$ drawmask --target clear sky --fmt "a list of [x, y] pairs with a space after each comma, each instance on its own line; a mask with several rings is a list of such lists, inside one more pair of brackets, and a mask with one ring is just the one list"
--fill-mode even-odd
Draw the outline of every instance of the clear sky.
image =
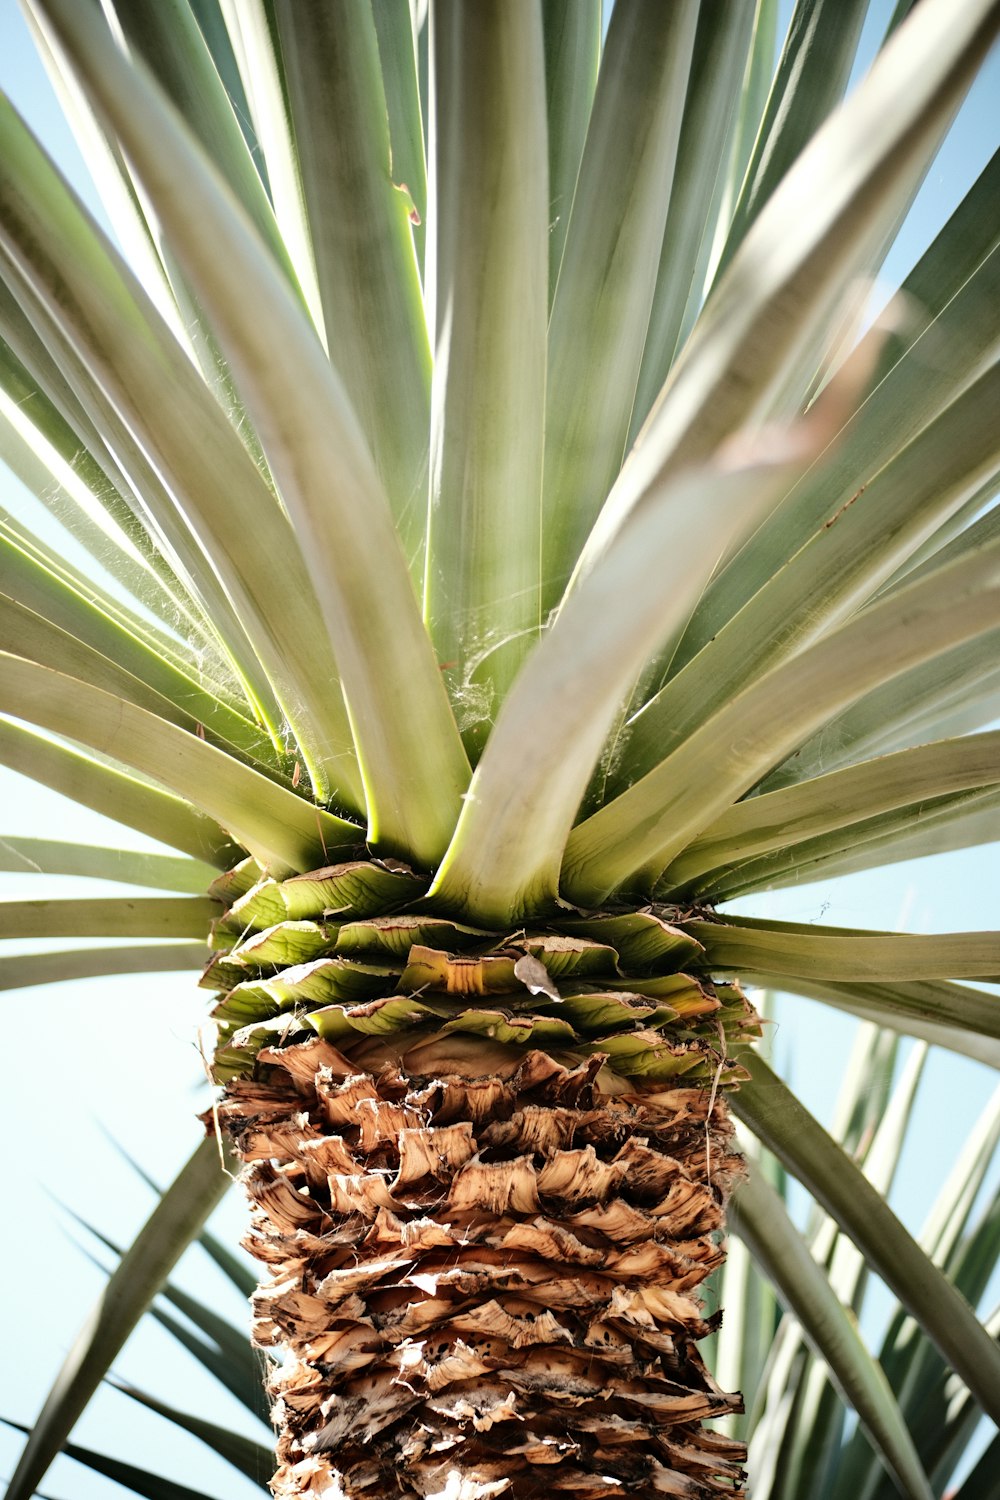
[[[184, 975], [118, 977], [6, 994], [6, 1113], [13, 1144], [5, 1153], [6, 1357], [0, 1377], [0, 1413], [30, 1423], [101, 1282], [101, 1275], [66, 1238], [78, 1235], [67, 1209], [88, 1218], [109, 1235], [128, 1241], [152, 1202], [108, 1138], [120, 1142], [161, 1182], [169, 1181], [200, 1136], [193, 1117], [208, 1099], [195, 1040], [207, 1000]], [[997, 927], [1000, 862], [993, 847], [741, 902], [741, 909], [800, 921], [930, 931]], [[910, 1136], [893, 1204], [912, 1228], [918, 1228], [952, 1159], [997, 1080], [986, 1068], [935, 1051], [921, 1087], [922, 1110]], [[897, 285], [987, 160], [997, 139], [1000, 60], [995, 53], [937, 161], [883, 272], [886, 285]], [[155, 1468], [226, 1500], [256, 1492], [194, 1440], [173, 1432], [115, 1392], [106, 1392], [77, 1427], [76, 1439]], [[854, 1021], [806, 1001], [784, 1000], [770, 1046], [776, 1063], [822, 1120], [828, 1121], [854, 1030]], [[15, 0], [0, 0], [0, 81], [93, 208], [99, 207], [76, 149], [29, 44]], [[199, 1413], [255, 1431], [246, 1416], [159, 1329], [144, 1327], [117, 1363], [120, 1373]], [[152, 848], [152, 843], [9, 772], [0, 771], [0, 835], [26, 834]], [[63, 1500], [122, 1495], [114, 1484], [62, 1459], [46, 1482], [46, 1493]], [[199, 1252], [191, 1253], [181, 1279], [239, 1319], [244, 1310]], [[122, 887], [40, 877], [33, 894], [113, 894]], [[15, 480], [0, 468], [0, 505], [35, 515]], [[218, 1229], [233, 1242], [239, 1236], [243, 1209], [234, 1193], [219, 1212]], [[884, 26], [889, 0], [876, 0], [862, 51], [867, 56]], [[10, 1472], [20, 1441], [0, 1434], [0, 1478]], [[0, 897], [15, 895], [21, 878], [0, 875]]]

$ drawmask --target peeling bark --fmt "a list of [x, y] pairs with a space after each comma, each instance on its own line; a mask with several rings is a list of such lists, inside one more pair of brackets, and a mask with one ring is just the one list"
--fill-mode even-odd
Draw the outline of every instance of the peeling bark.
[[[549, 933], [454, 956], [413, 943], [385, 967], [385, 1000], [323, 1006], [315, 984], [346, 982], [329, 958], [238, 984], [221, 1003], [221, 1072], [229, 1079], [217, 1113], [242, 1159], [252, 1218], [247, 1246], [263, 1265], [263, 1280], [253, 1301], [255, 1341], [278, 1354], [267, 1381], [279, 1443], [275, 1496], [460, 1500], [535, 1497], [544, 1489], [580, 1497], [742, 1495], [744, 1446], [702, 1425], [742, 1408], [740, 1397], [721, 1392], [699, 1358], [697, 1343], [719, 1320], [704, 1317], [697, 1289], [724, 1257], [720, 1242], [725, 1201], [741, 1169], [719, 1081], [739, 1077], [726, 1043], [755, 1029], [755, 1018], [737, 991], [721, 999], [706, 977], [629, 976], [607, 943]], [[302, 1010], [232, 1032], [250, 997], [260, 1003], [312, 985], [314, 1035]], [[573, 1018], [575, 1046], [515, 1045], [519, 1023], [532, 1039], [564, 1036], [551, 1025], [563, 1002]], [[580, 978], [581, 961], [593, 971], [597, 947], [608, 990]], [[225, 962], [249, 964], [261, 945], [250, 937]], [[571, 964], [569, 976], [551, 977], [552, 954]], [[239, 1072], [235, 1064], [251, 1030], [256, 1044]], [[634, 1076], [653, 1054], [660, 1078]], [[596, 1026], [609, 1035], [608, 1054], [590, 1036]], [[340, 911], [328, 931], [335, 943], [346, 924]], [[365, 934], [389, 929], [366, 913]], [[657, 923], [676, 949], [678, 928]]]

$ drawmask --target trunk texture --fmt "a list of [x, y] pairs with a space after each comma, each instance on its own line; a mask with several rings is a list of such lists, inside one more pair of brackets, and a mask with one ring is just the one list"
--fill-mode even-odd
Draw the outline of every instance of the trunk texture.
[[[216, 1113], [242, 1159], [252, 1218], [247, 1247], [267, 1268], [254, 1304], [254, 1340], [279, 1355], [267, 1378], [279, 1438], [275, 1496], [474, 1500], [493, 1495], [705, 1496], [742, 1494], [744, 1446], [702, 1425], [743, 1407], [739, 1397], [721, 1393], [701, 1361], [696, 1344], [717, 1322], [703, 1317], [697, 1288], [721, 1260], [724, 1201], [741, 1168], [720, 1086], [738, 1081], [726, 1044], [759, 1029], [739, 990], [676, 972], [676, 959], [696, 957], [697, 945], [661, 912], [619, 913], [501, 938], [421, 915], [363, 916], [342, 907], [274, 924], [276, 889], [294, 914], [304, 892], [264, 881], [239, 894], [216, 936], [221, 949], [204, 982], [229, 987], [215, 1012], [219, 1030], [217, 1072], [227, 1085]], [[323, 934], [320, 956], [282, 968], [310, 924]], [[378, 998], [330, 1001], [331, 995], [377, 978]], [[450, 938], [460, 953], [415, 940]], [[219, 890], [230, 901], [249, 875]], [[328, 887], [331, 870], [303, 878]]]

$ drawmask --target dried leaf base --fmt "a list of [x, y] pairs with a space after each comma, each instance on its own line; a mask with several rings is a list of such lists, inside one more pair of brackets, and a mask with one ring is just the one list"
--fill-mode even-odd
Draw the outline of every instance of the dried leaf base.
[[[681, 929], [653, 911], [597, 918], [588, 933], [477, 934], [418, 916], [361, 917], [334, 911], [262, 927], [275, 910], [273, 881], [235, 902], [227, 921], [240, 938], [211, 965], [207, 983], [231, 985], [215, 1012], [221, 1030], [217, 1066], [227, 1085], [217, 1113], [242, 1159], [252, 1210], [248, 1247], [267, 1269], [255, 1302], [255, 1340], [279, 1355], [268, 1382], [279, 1439], [275, 1496], [356, 1500], [483, 1500], [489, 1496], [741, 1496], [745, 1447], [702, 1424], [741, 1409], [741, 1399], [718, 1390], [696, 1346], [715, 1321], [703, 1319], [697, 1288], [724, 1257], [719, 1241], [726, 1195], [740, 1171], [721, 1085], [739, 1079], [728, 1045], [759, 1028], [739, 990], [677, 969], [677, 957], [698, 958]], [[324, 954], [282, 969], [280, 955], [310, 924], [327, 940]], [[383, 992], [373, 1000], [345, 995], [375, 976]], [[283, 899], [301, 906], [304, 890], [289, 880]], [[458, 936], [465, 951], [426, 944]], [[256, 901], [260, 930], [247, 932]], [[330, 886], [329, 870], [308, 878]]]
[[227, 1090], [221, 1116], [247, 1166], [244, 1181], [253, 1206], [249, 1248], [269, 1269], [255, 1302], [255, 1339], [285, 1352], [270, 1378], [281, 1466], [273, 1482], [275, 1496], [536, 1497], [542, 1489], [584, 1497], [738, 1494], [744, 1447], [700, 1425], [741, 1407], [739, 1399], [721, 1394], [701, 1363], [695, 1341], [709, 1331], [694, 1292], [723, 1256], [716, 1240], [725, 1188], [739, 1169], [724, 1106], [704, 1089], [659, 1089], [606, 1095], [595, 1082], [599, 1058], [570, 1070], [535, 1050], [507, 1077], [405, 1077], [398, 1068], [356, 1073], [330, 1045], [318, 1039], [262, 1057], [267, 1080], [236, 1080]]

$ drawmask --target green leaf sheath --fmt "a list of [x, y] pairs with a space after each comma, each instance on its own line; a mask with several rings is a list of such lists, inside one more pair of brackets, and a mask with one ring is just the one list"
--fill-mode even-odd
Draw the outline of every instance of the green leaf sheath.
[[[474, 920], [501, 923], [518, 914], [541, 910], [556, 899], [559, 851], [564, 846], [578, 805], [622, 697], [624, 673], [635, 677], [648, 655], [651, 640], [684, 618], [727, 538], [748, 527], [808, 450], [788, 436], [733, 470], [710, 467], [665, 485], [630, 517], [610, 549], [569, 598], [517, 680], [479, 763], [455, 836], [432, 895], [455, 903]], [[705, 527], [703, 516], [710, 505], [714, 525]]]

